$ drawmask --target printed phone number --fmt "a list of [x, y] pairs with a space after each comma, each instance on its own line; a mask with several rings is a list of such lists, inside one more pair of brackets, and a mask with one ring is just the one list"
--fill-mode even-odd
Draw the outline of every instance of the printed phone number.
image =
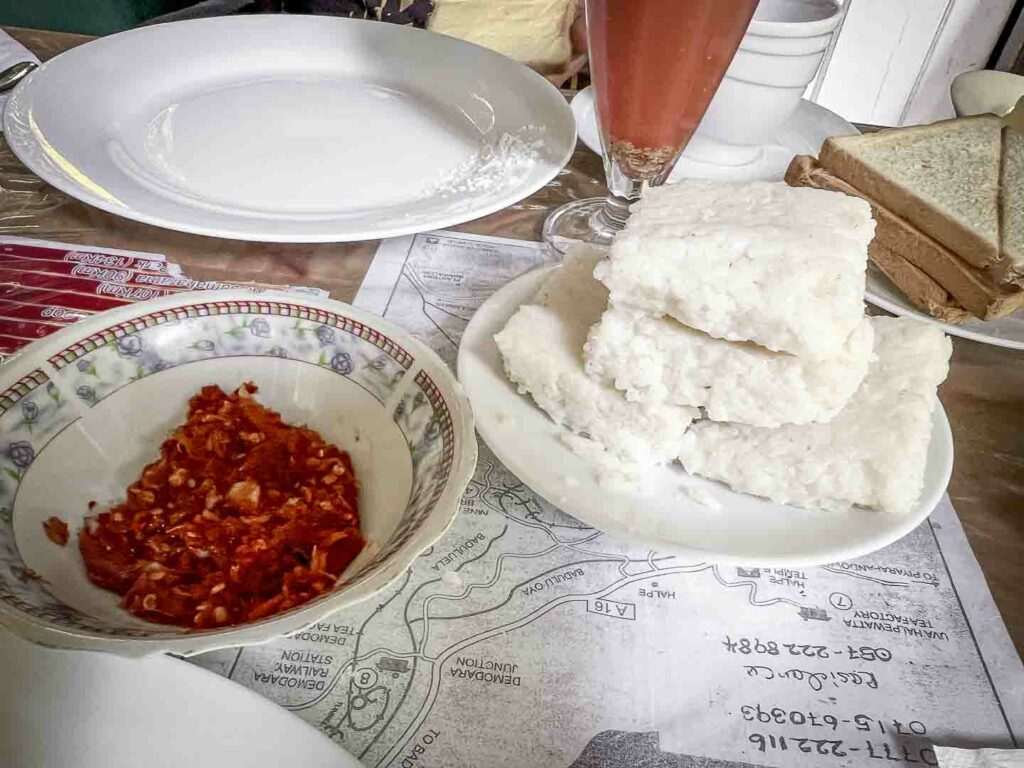
[[770, 751], [795, 751], [822, 756], [847, 757], [852, 753], [865, 753], [866, 757], [883, 761], [934, 766], [939, 765], [934, 752], [930, 747], [881, 744], [866, 740], [856, 743], [860, 746], [841, 740], [804, 738], [769, 734], [753, 733], [748, 736], [748, 741], [759, 751], [763, 753]]
[[831, 649], [828, 646], [792, 643], [783, 643], [773, 640], [762, 640], [756, 637], [752, 639], [743, 637], [733, 640], [726, 634], [722, 644], [728, 653], [746, 655], [792, 656], [806, 658], [830, 659], [834, 656], [845, 658], [852, 661], [877, 662], [891, 662], [893, 655], [889, 649], [882, 647], [863, 646], [856, 648], [848, 644], [845, 648]]

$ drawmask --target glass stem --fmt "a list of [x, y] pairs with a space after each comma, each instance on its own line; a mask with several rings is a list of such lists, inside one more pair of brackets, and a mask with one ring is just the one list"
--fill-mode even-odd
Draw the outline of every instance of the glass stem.
[[605, 163], [606, 176], [610, 193], [601, 211], [596, 214], [596, 223], [606, 229], [617, 232], [623, 228], [629, 216], [629, 206], [640, 198], [644, 181], [632, 178], [624, 173], [616, 160], [609, 158], [606, 152]]
[[602, 208], [595, 214], [596, 224], [601, 229], [617, 232], [623, 229], [629, 216], [629, 210], [630, 200], [612, 194], [607, 197]]

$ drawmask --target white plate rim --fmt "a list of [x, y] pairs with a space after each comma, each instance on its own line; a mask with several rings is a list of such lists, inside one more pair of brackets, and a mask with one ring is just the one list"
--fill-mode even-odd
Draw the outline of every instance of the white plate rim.
[[450, 368], [438, 354], [401, 327], [367, 311], [336, 300], [280, 291], [254, 291], [243, 289], [182, 292], [105, 311], [72, 324], [23, 348], [0, 368], [0, 391], [36, 369], [48, 371], [47, 359], [79, 339], [135, 317], [200, 302], [275, 301], [303, 305], [352, 318], [391, 337], [423, 363], [413, 365], [410, 374], [420, 367], [443, 381], [452, 394], [452, 421], [460, 441], [465, 441], [465, 449], [454, 453], [449, 483], [434, 506], [442, 514], [424, 519], [419, 534], [404, 542], [379, 571], [349, 589], [275, 617], [221, 629], [195, 633], [185, 632], [178, 637], [128, 638], [60, 628], [23, 613], [0, 599], [0, 624], [21, 637], [40, 644], [58, 648], [108, 651], [131, 657], [171, 652], [185, 656], [236, 646], [266, 644], [303, 629], [343, 609], [365, 601], [399, 579], [421, 553], [444, 535], [458, 514], [460, 500], [475, 471], [478, 456], [474, 414], [468, 397]]
[[[157, 655], [144, 659], [128, 659], [115, 654], [85, 653], [34, 645], [0, 628], [0, 651], [12, 644], [15, 663], [27, 663], [30, 669], [39, 668], [39, 674], [52, 677], [63, 674], [62, 667], [73, 666], [75, 675], [95, 666], [95, 674], [104, 674], [106, 684], [116, 683], [120, 687], [136, 687], [149, 676], [162, 681], [175, 680], [178, 684], [177, 688], [191, 696], [199, 695], [203, 701], [215, 702], [226, 697], [244, 709], [231, 709], [231, 717], [241, 718], [252, 709], [261, 721], [272, 720], [274, 725], [285, 726], [292, 736], [301, 739], [298, 743], [290, 741], [280, 749], [281, 756], [290, 749], [297, 756], [306, 755], [320, 765], [322, 759], [332, 759], [337, 768], [356, 768], [361, 765], [347, 750], [313, 725], [248, 687], [237, 683], [202, 666], [168, 655]], [[71, 728], [81, 735], [90, 728], [90, 720], [85, 718]], [[28, 692], [30, 705], [49, 707], [32, 692]], [[108, 754], [103, 766], [125, 764]], [[187, 744], [182, 747], [182, 756], [194, 752], [195, 744]], [[22, 707], [24, 701], [15, 690], [9, 690]], [[156, 700], [155, 707], [162, 707], [162, 701]], [[87, 765], [95, 767], [98, 763], [90, 761]], [[82, 696], [81, 703], [85, 706], [86, 698]], [[16, 760], [19, 766], [27, 765]], [[165, 734], [169, 740], [173, 734]]]
[[[879, 286], [886, 288], [881, 282], [884, 275], [873, 274], [869, 269], [866, 284], [865, 299], [872, 304], [895, 315], [911, 318], [940, 328], [948, 334], [988, 345], [1017, 350], [1024, 350], [1024, 340], [1009, 339], [944, 322], [915, 308], [898, 296], [898, 290], [894, 285], [891, 290], [898, 299], [891, 299], [877, 292]], [[985, 321], [978, 321], [984, 325]]]
[[[954, 449], [950, 424], [940, 401], [933, 413], [932, 443], [929, 449], [929, 462], [936, 453], [941, 463], [938, 474], [942, 481], [923, 489], [913, 512], [900, 518], [886, 517], [897, 522], [879, 533], [858, 543], [829, 549], [823, 547], [821, 552], [791, 556], [770, 555], [759, 558], [712, 551], [698, 546], [689, 546], [661, 538], [646, 538], [624, 528], [609, 530], [605, 527], [598, 529], [623, 541], [634, 544], [648, 546], [659, 552], [669, 553], [724, 565], [768, 567], [810, 567], [853, 559], [872, 553], [902, 538], [913, 530], [927, 518], [945, 494], [952, 473]], [[572, 507], [572, 498], [556, 501], [557, 494], [551, 489], [532, 484], [529, 462], [511, 449], [507, 441], [497, 439], [496, 426], [490, 422], [485, 408], [476, 414], [476, 428], [481, 437], [498, 459], [518, 478], [545, 500], [586, 524], [590, 525], [587, 507]], [[486, 318], [487, 312], [481, 312], [486, 306], [503, 307], [524, 292], [524, 287], [539, 288], [540, 278], [560, 266], [549, 265], [522, 275], [501, 288], [479, 308], [464, 333], [457, 364], [457, 373], [472, 403], [474, 390], [472, 382], [468, 382], [469, 354], [463, 355], [463, 349], [468, 349], [467, 339], [471, 341], [481, 334], [482, 320], [474, 327], [477, 317]], [[509, 391], [516, 397], [529, 399], [529, 395], [520, 395], [509, 382]], [[509, 314], [528, 300], [531, 290], [525, 299], [511, 307]], [[545, 418], [549, 418], [530, 400], [529, 405]], [[870, 510], [865, 510], [865, 514], [880, 514]]]
[[[25, 77], [6, 101], [2, 119], [3, 134], [15, 156], [36, 175], [68, 196], [101, 210], [135, 221], [174, 231], [244, 241], [294, 243], [345, 242], [380, 239], [450, 227], [493, 214], [530, 196], [548, 184], [570, 160], [576, 145], [575, 121], [567, 102], [547, 79], [525, 66], [508, 59], [511, 64], [517, 66], [525, 78], [536, 85], [538, 94], [546, 94], [553, 108], [563, 112], [565, 127], [572, 131], [547, 140], [566, 142], [558, 158], [530, 182], [511, 189], [487, 205], [459, 209], [424, 221], [363, 229], [348, 229], [339, 221], [331, 227], [331, 218], [322, 219], [326, 224], [323, 229], [297, 233], [282, 233], [269, 229], [258, 229], [260, 217], [239, 217], [224, 213], [226, 221], [235, 221], [235, 226], [203, 226], [132, 208], [94, 193], [87, 186], [77, 184], [67, 175], [53, 170], [48, 163], [38, 162], [31, 144], [15, 137], [27, 133], [18, 127], [29, 122], [22, 113], [29, 109], [22, 104], [30, 96], [33, 83], [46, 76], [49, 60]], [[398, 34], [430, 34], [438, 39], [438, 46], [453, 46], [452, 59], [458, 59], [458, 48], [472, 49], [479, 55], [507, 58], [487, 48], [448, 36], [394, 25], [337, 17], [292, 15], [280, 20], [269, 16], [213, 17], [173, 22], [174, 26], [229, 23], [233, 20], [245, 19], [247, 23], [294, 23], [353, 24], [378, 24]], [[76, 51], [109, 45], [111, 40], [130, 35], [145, 35], [156, 26], [136, 28], [90, 41], [69, 51]], [[59, 55], [49, 61], [58, 61]]]

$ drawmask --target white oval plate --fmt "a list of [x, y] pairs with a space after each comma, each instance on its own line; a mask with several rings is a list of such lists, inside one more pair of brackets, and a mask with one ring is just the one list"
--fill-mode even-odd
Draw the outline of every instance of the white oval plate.
[[1017, 312], [1008, 316], [991, 320], [972, 318], [960, 324], [947, 324], [917, 309], [890, 280], [875, 267], [869, 264], [866, 282], [865, 300], [896, 315], [914, 318], [941, 328], [948, 334], [987, 344], [1014, 349], [1024, 349], [1024, 312]]
[[273, 768], [284, 765], [300, 765], [304, 768], [361, 768], [355, 758], [307, 723], [256, 693], [191, 664], [162, 655], [137, 661], [103, 653], [85, 653], [45, 649], [28, 643], [0, 630], [0, 679], [4, 680], [5, 695], [0, 703], [0, 765], [10, 768], [133, 768], [144, 765], [148, 768], [214, 768], [243, 765], [253, 768]]
[[[853, 135], [859, 133], [855, 127], [835, 113], [810, 101], [802, 100], [798, 108], [781, 129], [773, 144], [764, 146], [757, 160], [739, 165], [719, 165], [698, 161], [685, 151], [670, 175], [669, 182], [676, 182], [686, 178], [705, 178], [726, 181], [781, 180], [792, 158], [799, 154], [817, 155], [824, 140], [832, 136]], [[602, 151], [594, 106], [594, 94], [592, 86], [579, 92], [570, 103], [580, 140], [591, 150], [600, 155]], [[694, 139], [694, 146], [702, 139], [699, 133]], [[717, 151], [726, 150], [726, 145], [717, 145]]]
[[[553, 266], [521, 276], [496, 293], [477, 310], [462, 338], [458, 360], [458, 375], [473, 405], [478, 432], [497, 457], [532, 490], [581, 521], [625, 541], [647, 546], [655, 550], [727, 565], [805, 567], [854, 558], [882, 548], [910, 532], [928, 516], [945, 491], [952, 469], [953, 449], [951, 433], [943, 409], [936, 409], [923, 491], [913, 514], [901, 517], [856, 508], [840, 513], [802, 509], [731, 491], [720, 483], [688, 475], [679, 465], [654, 469], [643, 481], [646, 493], [610, 489], [595, 482], [595, 468], [574, 453], [559, 437], [564, 430], [555, 424], [507, 379], [493, 337], [523, 303], [530, 300]], [[710, 492], [723, 507], [717, 511], [689, 499], [683, 489], [697, 486]]]
[[574, 120], [563, 96], [540, 75], [493, 51], [442, 35], [390, 24], [317, 16], [270, 15], [211, 18], [143, 27], [79, 46], [51, 60], [27, 77], [7, 103], [3, 131], [13, 151], [33, 172], [71, 196], [114, 214], [171, 229], [245, 240], [289, 242], [322, 242], [374, 239], [446, 227], [503, 209], [545, 185], [567, 163], [575, 144]]

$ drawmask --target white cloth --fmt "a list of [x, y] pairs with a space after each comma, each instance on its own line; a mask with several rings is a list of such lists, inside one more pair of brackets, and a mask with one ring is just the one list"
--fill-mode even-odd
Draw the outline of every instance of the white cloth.
[[[24, 61], [32, 61], [38, 64], [39, 59], [4, 31], [0, 29], [0, 73], [17, 63]], [[10, 93], [0, 94], [0, 115], [2, 113]]]

